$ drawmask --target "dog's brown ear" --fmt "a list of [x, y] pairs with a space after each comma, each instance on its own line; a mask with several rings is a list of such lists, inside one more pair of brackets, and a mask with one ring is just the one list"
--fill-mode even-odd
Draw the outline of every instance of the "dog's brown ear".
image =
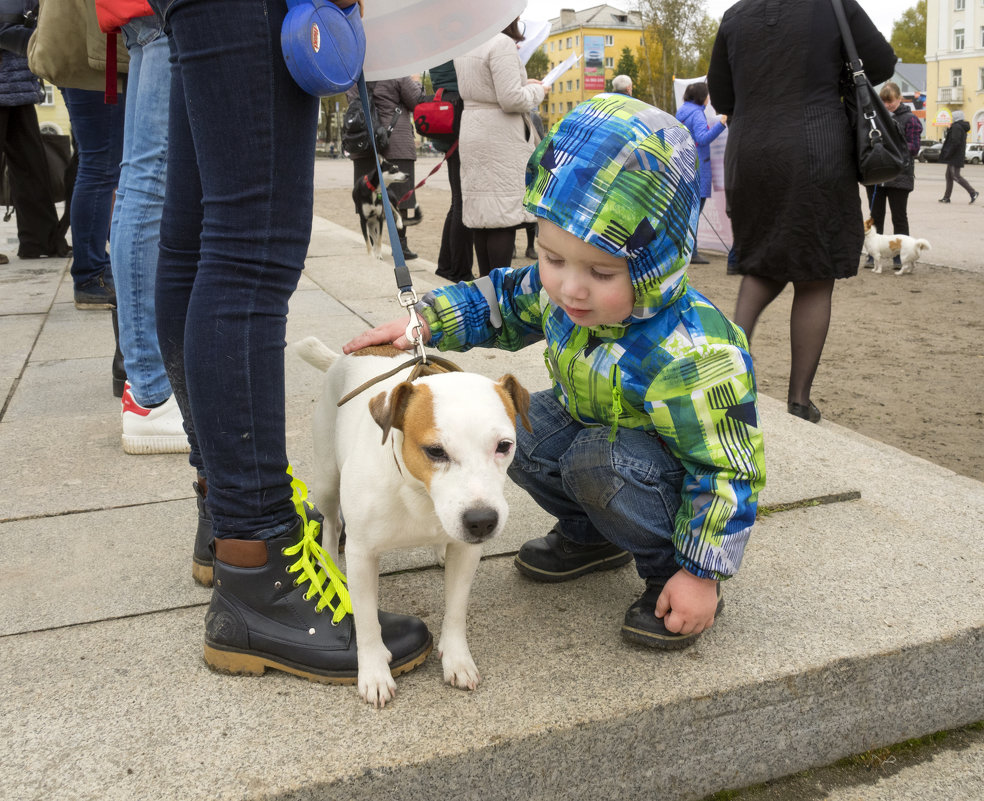
[[408, 382], [402, 382], [390, 392], [388, 398], [386, 393], [381, 393], [373, 397], [368, 404], [372, 418], [379, 425], [383, 432], [382, 443], [385, 443], [391, 428], [402, 430], [407, 407], [414, 389], [412, 384]]
[[515, 414], [518, 414], [524, 427], [528, 431], [532, 431], [528, 416], [530, 397], [528, 392], [512, 374], [506, 374], [499, 380], [498, 385], [511, 403]]

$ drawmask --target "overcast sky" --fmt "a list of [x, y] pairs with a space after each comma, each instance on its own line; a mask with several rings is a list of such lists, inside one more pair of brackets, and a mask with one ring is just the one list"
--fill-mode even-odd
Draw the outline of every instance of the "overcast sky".
[[[886, 39], [890, 38], [893, 25], [906, 9], [915, 5], [916, 0], [859, 0], [861, 5], [884, 35]], [[600, 4], [597, 0], [542, 0], [529, 0], [524, 16], [533, 19], [551, 19], [558, 16], [561, 8], [572, 8], [576, 10], [583, 10]], [[734, 4], [735, 0], [706, 0], [707, 11], [712, 17], [719, 19], [727, 8]], [[637, 6], [634, 1], [610, 0], [609, 5], [629, 11]]]

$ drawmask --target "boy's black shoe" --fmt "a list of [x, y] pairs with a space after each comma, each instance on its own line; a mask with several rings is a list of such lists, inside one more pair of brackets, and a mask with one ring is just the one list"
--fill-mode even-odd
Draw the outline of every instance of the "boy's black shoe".
[[[226, 673], [260, 675], [269, 667], [316, 681], [335, 684], [355, 684], [358, 670], [356, 633], [352, 614], [335, 615], [332, 608], [340, 602], [337, 594], [322, 606], [322, 595], [312, 583], [310, 575], [321, 572], [300, 520], [288, 534], [268, 540], [215, 539], [214, 544], [214, 590], [206, 616], [205, 661], [213, 669]], [[432, 637], [423, 621], [416, 617], [380, 612], [379, 617], [383, 642], [392, 655], [390, 669], [394, 676], [404, 673], [423, 663], [432, 648]]]
[[[700, 637], [700, 633], [683, 635], [671, 632], [664, 626], [663, 619], [655, 616], [656, 603], [668, 578], [647, 578], [645, 593], [627, 610], [621, 631], [623, 638], [628, 641], [663, 650], [677, 650], [689, 647]], [[717, 586], [718, 603], [715, 616], [720, 615], [724, 607], [720, 582]]]
[[84, 283], [74, 289], [74, 302], [77, 309], [83, 310], [114, 309], [117, 304], [114, 284], [105, 280], [104, 274], [100, 274], [95, 278]]
[[520, 549], [513, 562], [520, 572], [529, 577], [542, 582], [558, 582], [570, 580], [592, 572], [617, 568], [632, 561], [631, 554], [610, 543], [583, 545], [564, 538], [555, 526], [546, 536], [528, 541]]

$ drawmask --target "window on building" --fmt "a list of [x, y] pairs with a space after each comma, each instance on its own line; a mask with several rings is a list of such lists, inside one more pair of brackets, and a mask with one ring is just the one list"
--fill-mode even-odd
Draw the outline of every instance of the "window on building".
[[47, 107], [54, 106], [54, 87], [45, 82], [44, 87], [45, 96], [40, 105]]
[[571, 49], [572, 47], [572, 37], [567, 37], [566, 44], [567, 49]]
[[575, 36], [574, 38], [574, 42], [575, 46], [578, 46], [579, 44], [579, 36]]
[[575, 79], [575, 89], [578, 91], [580, 91], [580, 82], [578, 78], [576, 81]]
[[613, 16], [616, 22], [622, 23], [624, 24], [628, 22], [628, 16], [621, 14], [615, 14]]
[[984, 91], [984, 67], [979, 67], [978, 91]]
[[983, 25], [980, 29], [979, 47], [984, 48], [984, 26]]
[[605, 46], [614, 46], [614, 39], [613, 35], [605, 35], [604, 42]]
[[571, 80], [568, 80], [566, 85], [567, 91], [572, 91], [572, 85], [573, 85]]
[[567, 102], [567, 106], [566, 108], [568, 112], [572, 110], [573, 108], [573, 103], [569, 101]]
[[962, 69], [951, 69], [951, 86], [957, 87], [962, 86]]
[[965, 43], [965, 32], [964, 28], [958, 28], [954, 30], [954, 50], [960, 50], [964, 49]]
[[965, 0], [954, 0], [954, 10], [959, 11], [963, 11], [965, 8]]
[[614, 57], [606, 57], [604, 60], [604, 64], [606, 68], [614, 69]]
[[556, 112], [556, 104], [551, 102], [550, 107], [550, 113], [552, 114]]
[[550, 45], [550, 51], [553, 51], [554, 49], [555, 42], [551, 40]]

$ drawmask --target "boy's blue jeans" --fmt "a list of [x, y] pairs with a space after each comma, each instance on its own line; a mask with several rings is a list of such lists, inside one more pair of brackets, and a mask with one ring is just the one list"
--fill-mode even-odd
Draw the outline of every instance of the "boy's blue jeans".
[[171, 48], [172, 75], [167, 175], [157, 279], [156, 312], [162, 356], [192, 444], [191, 463], [208, 477], [208, 504], [216, 536], [245, 538], [283, 534], [297, 521], [287, 469], [284, 356], [288, 302], [300, 278], [310, 238], [313, 210], [314, 155], [319, 99], [303, 92], [289, 75], [281, 50], [281, 29], [288, 5], [257, 0], [155, 0], [150, 4], [164, 17]]
[[158, 343], [155, 313], [155, 288], [167, 162], [170, 79], [169, 46], [160, 23], [153, 15], [133, 19], [122, 27], [130, 57], [126, 99], [125, 128], [121, 170], [110, 236], [110, 244], [120, 324], [120, 345], [133, 396], [143, 407], [163, 403], [171, 396], [171, 388], [164, 367]]
[[580, 544], [609, 542], [633, 554], [640, 577], [668, 578], [678, 571], [672, 537], [675, 516], [680, 504], [680, 491], [685, 472], [681, 463], [666, 450], [656, 434], [620, 427], [613, 442], [609, 442], [609, 427], [586, 427], [572, 418], [549, 390], [532, 394], [529, 415], [532, 433], [518, 424], [516, 453], [508, 475], [546, 511], [558, 518], [561, 535]]

